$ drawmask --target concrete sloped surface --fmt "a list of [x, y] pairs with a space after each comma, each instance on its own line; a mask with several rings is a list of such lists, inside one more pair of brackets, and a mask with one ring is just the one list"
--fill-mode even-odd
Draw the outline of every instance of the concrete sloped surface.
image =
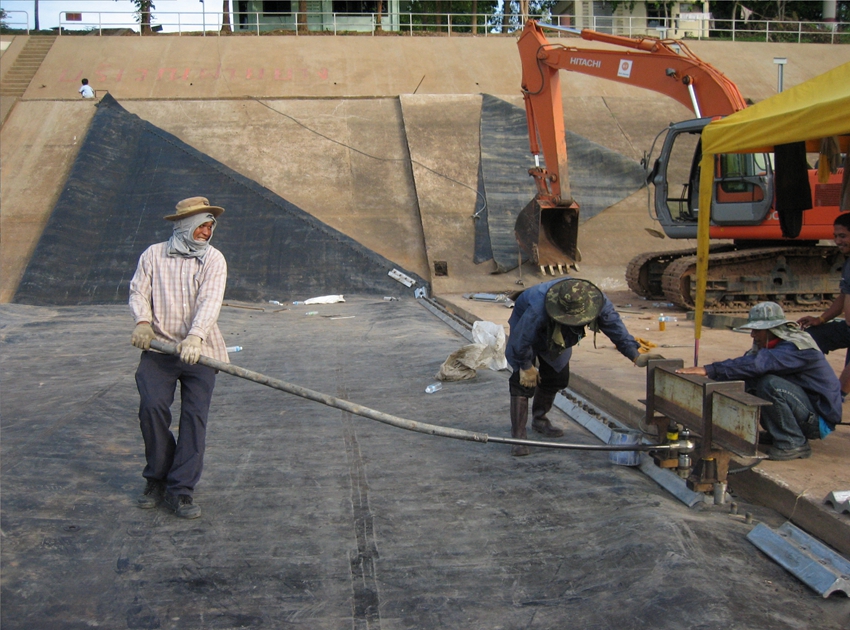
[[228, 259], [229, 277], [226, 297], [233, 299], [290, 299], [310, 294], [355, 292], [392, 295], [410, 294], [411, 290], [386, 275], [398, 265], [370, 251], [281, 198], [152, 125], [127, 112], [111, 96], [101, 101], [81, 151], [14, 298], [17, 302], [37, 304], [125, 303], [135, 261], [148, 244], [169, 238], [171, 224], [163, 219], [178, 200], [199, 193], [226, 209], [215, 242]]
[[128, 111], [178, 137], [188, 144], [290, 201], [333, 228], [349, 236], [368, 248], [421, 276], [427, 277], [428, 267], [424, 252], [424, 239], [417, 204], [400, 105], [396, 98], [368, 99], [201, 101], [130, 101], [122, 103]]
[[[0, 308], [4, 394], [2, 457], [3, 486], [2, 625], [4, 629], [103, 627], [117, 628], [364, 627], [395, 629], [558, 627], [749, 628], [791, 629], [816, 625], [825, 630], [843, 628], [850, 610], [847, 598], [822, 600], [746, 541], [745, 511], [774, 528], [782, 522], [773, 512], [741, 502], [741, 515], [731, 517], [727, 508], [687, 509], [636, 470], [610, 464], [604, 453], [536, 450], [529, 458], [511, 458], [507, 446], [454, 441], [400, 430], [222, 374], [218, 377], [209, 426], [204, 476], [194, 495], [204, 514], [197, 521], [182, 521], [163, 509], [141, 511], [132, 504], [142, 485], [142, 444], [136, 420], [137, 398], [133, 378], [139, 352], [127, 343], [132, 324], [125, 306], [48, 308], [6, 304]], [[442, 361], [465, 341], [411, 299], [394, 302], [356, 296], [345, 303], [319, 307], [319, 316], [304, 316], [307, 307], [267, 310], [224, 308], [221, 323], [227, 344], [245, 348], [230, 358], [243, 367], [401, 417], [499, 435], [508, 435], [506, 374], [481, 370], [475, 380], [448, 384], [433, 396], [423, 393]], [[570, 442], [595, 443], [594, 438], [556, 412]]]
[[37, 101], [18, 104], [7, 121], [3, 125], [0, 146], [0, 239], [0, 301], [7, 302], [11, 300], [66, 180], [96, 110], [93, 102], [61, 102]]

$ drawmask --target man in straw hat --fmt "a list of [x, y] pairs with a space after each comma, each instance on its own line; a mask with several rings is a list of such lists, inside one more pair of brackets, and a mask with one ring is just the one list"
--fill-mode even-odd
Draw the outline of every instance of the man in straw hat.
[[740, 328], [749, 331], [753, 341], [752, 348], [741, 357], [713, 363], [704, 366], [678, 369], [678, 373], [701, 375], [719, 381], [743, 380], [748, 391], [773, 404], [762, 408], [761, 421], [767, 432], [760, 438], [763, 442], [772, 444], [768, 451], [769, 459], [783, 461], [810, 457], [812, 451], [808, 440], [826, 437], [842, 419], [842, 411], [839, 381], [814, 340], [794, 322], [787, 320], [780, 305], [773, 302], [761, 302], [750, 310], [747, 323]]
[[[639, 354], [640, 344], [627, 330], [609, 299], [593, 284], [585, 280], [570, 278], [563, 278], [539, 284], [526, 290], [517, 298], [509, 322], [510, 334], [506, 349], [506, 358], [513, 371], [509, 381], [511, 400], [511, 434], [513, 438], [527, 439], [528, 402], [533, 396], [532, 413], [532, 429], [547, 437], [561, 437], [564, 431], [553, 426], [547, 416], [559, 391], [567, 387], [569, 382], [569, 363], [573, 348], [585, 335], [587, 326], [594, 331], [602, 331], [615, 345], [621, 354], [642, 367], [651, 359], [660, 355]], [[524, 456], [530, 453], [528, 446], [516, 445], [512, 447], [512, 456]]]
[[[144, 509], [155, 508], [161, 500], [181, 518], [198, 518], [202, 511], [193, 502], [193, 491], [202, 474], [207, 419], [215, 380], [215, 370], [198, 364], [201, 354], [222, 361], [228, 361], [224, 340], [217, 324], [226, 284], [227, 268], [224, 256], [209, 244], [223, 208], [211, 206], [205, 197], [192, 197], [178, 202], [175, 213], [164, 218], [173, 222], [173, 233], [168, 241], [152, 245], [142, 253], [130, 287], [129, 304], [136, 323], [130, 342], [143, 351], [135, 376], [140, 396], [139, 421], [145, 445], [146, 465], [142, 473], [146, 481], [145, 491], [137, 498], [137, 506]], [[181, 408], [178, 438], [176, 442], [170, 428], [172, 419], [170, 410], [178, 380], [181, 385]], [[179, 357], [149, 350], [153, 338], [178, 345]]]

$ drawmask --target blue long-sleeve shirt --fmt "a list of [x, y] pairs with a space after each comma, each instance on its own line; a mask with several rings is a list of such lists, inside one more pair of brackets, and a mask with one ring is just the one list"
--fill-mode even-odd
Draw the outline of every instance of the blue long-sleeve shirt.
[[744, 380], [748, 389], [754, 386], [754, 381], [760, 377], [769, 374], [777, 375], [803, 388], [814, 408], [825, 421], [833, 426], [842, 420], [842, 408], [839, 382], [833, 370], [820, 350], [808, 348], [800, 350], [792, 342], [782, 340], [772, 348], [763, 348], [754, 353], [748, 353], [740, 357], [704, 365], [708, 378], [721, 381]]
[[[546, 313], [545, 304], [546, 293], [551, 286], [567, 278], [563, 277], [528, 288], [517, 298], [509, 322], [510, 333], [506, 349], [506, 357], [513, 370], [528, 369], [532, 366], [535, 357], [539, 357], [560, 372], [570, 361], [573, 346], [577, 344], [584, 335], [584, 327], [578, 328], [562, 326], [566, 348], [559, 353], [549, 349], [549, 340], [548, 336], [550, 319]], [[633, 361], [638, 355], [639, 344], [628, 331], [607, 296], [603, 296], [603, 304], [597, 319], [599, 328], [615, 345], [622, 354]]]

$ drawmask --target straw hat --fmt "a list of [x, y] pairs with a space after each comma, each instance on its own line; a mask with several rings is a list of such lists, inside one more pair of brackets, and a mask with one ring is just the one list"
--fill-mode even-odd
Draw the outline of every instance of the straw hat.
[[594, 320], [598, 315], [604, 302], [604, 297], [600, 289], [590, 282], [585, 280], [569, 278], [552, 285], [546, 293], [545, 302], [546, 311], [550, 318], [561, 324], [572, 326], [585, 326]]
[[198, 196], [185, 199], [176, 204], [176, 213], [164, 217], [166, 220], [175, 221], [201, 213], [211, 213], [216, 218], [224, 212], [223, 208], [209, 205], [208, 198]]

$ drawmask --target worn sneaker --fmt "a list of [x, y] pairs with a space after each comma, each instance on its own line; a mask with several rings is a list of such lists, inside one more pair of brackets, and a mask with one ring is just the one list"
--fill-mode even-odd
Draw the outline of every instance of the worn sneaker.
[[176, 495], [165, 493], [164, 500], [166, 506], [173, 510], [177, 516], [181, 518], [192, 519], [197, 518], [201, 516], [201, 508], [193, 503], [193, 497], [184, 494]]
[[137, 497], [137, 507], [144, 509], [151, 509], [156, 507], [162, 500], [165, 493], [166, 486], [164, 482], [159, 480], [147, 479], [146, 486], [142, 494]]
[[803, 459], [811, 457], [812, 452], [810, 444], [807, 442], [800, 447], [789, 449], [782, 449], [772, 446], [767, 452], [769, 460], [780, 461], [787, 461], [797, 459]]

